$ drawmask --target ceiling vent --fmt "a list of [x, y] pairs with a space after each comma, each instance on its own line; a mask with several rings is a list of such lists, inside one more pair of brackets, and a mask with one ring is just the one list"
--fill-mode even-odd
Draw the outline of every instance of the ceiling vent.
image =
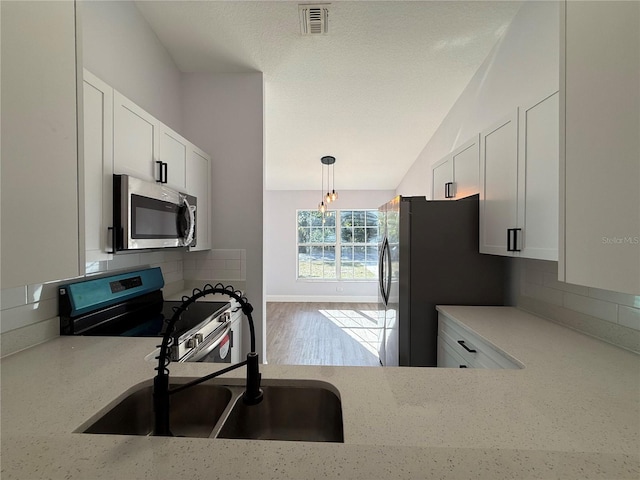
[[301, 4], [299, 7], [299, 11], [301, 26], [301, 35], [320, 35], [328, 33], [328, 28], [329, 4]]

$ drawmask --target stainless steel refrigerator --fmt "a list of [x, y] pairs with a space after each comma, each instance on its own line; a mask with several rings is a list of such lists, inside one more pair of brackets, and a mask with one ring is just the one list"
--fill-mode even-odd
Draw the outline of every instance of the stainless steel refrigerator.
[[383, 327], [380, 334], [380, 361], [383, 366], [437, 366], [437, 316], [436, 305], [505, 305], [507, 263], [504, 257], [480, 254], [478, 250], [479, 234], [479, 196], [475, 195], [455, 201], [429, 201], [422, 197], [397, 197], [379, 208], [379, 310]]

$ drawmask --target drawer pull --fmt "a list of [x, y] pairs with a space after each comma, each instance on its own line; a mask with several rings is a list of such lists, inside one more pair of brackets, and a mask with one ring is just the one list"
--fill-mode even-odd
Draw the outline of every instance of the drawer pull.
[[465, 350], [471, 353], [476, 353], [478, 352], [474, 349], [469, 348], [465, 343], [465, 341], [463, 340], [458, 340], [457, 343], [461, 345]]
[[459, 368], [467, 368], [467, 365], [459, 365]]

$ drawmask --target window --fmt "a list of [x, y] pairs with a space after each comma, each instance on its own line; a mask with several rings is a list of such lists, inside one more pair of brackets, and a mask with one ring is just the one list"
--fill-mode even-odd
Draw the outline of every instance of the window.
[[378, 210], [336, 210], [328, 211], [323, 214], [315, 210], [298, 210], [297, 218], [298, 279], [348, 280], [373, 280], [377, 278], [378, 247]]

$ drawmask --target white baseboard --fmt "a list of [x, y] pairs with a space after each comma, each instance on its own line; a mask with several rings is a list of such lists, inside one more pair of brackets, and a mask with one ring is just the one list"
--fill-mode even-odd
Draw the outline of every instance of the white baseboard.
[[378, 300], [377, 296], [331, 296], [323, 295], [325, 296], [301, 295], [266, 295], [266, 302], [304, 302], [327, 303], [377, 303]]

